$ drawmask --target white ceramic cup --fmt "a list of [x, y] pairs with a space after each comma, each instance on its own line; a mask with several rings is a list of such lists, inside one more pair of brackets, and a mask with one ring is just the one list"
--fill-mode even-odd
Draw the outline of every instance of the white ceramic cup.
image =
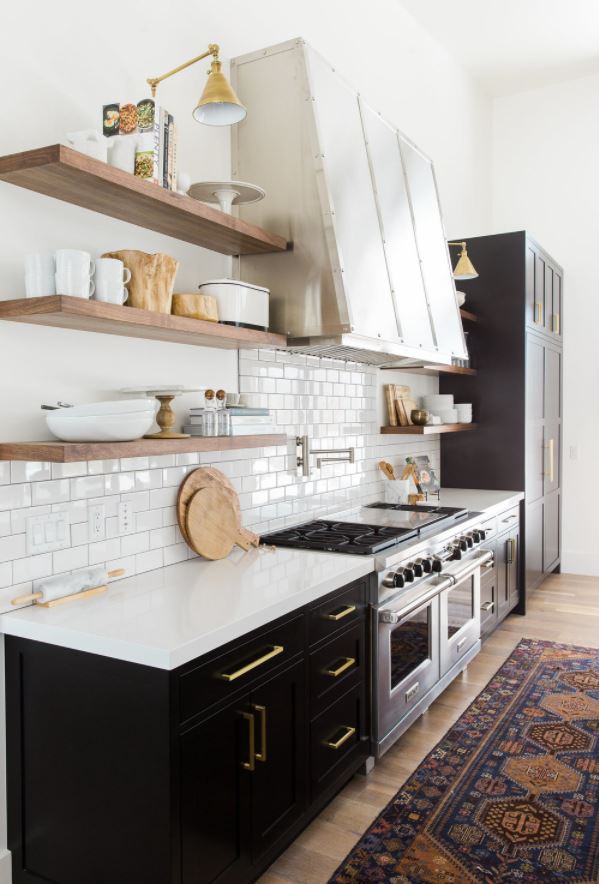
[[25, 263], [25, 271], [26, 297], [38, 297], [56, 294], [55, 279], [55, 263], [54, 256], [50, 254], [31, 254], [26, 256]]
[[95, 299], [101, 301], [117, 304], [124, 304], [128, 297], [128, 292], [125, 287], [131, 278], [131, 271], [124, 266], [123, 262], [117, 259], [107, 258], [98, 258], [95, 263]]
[[57, 251], [55, 256], [56, 264], [56, 289], [59, 294], [85, 298], [90, 298], [94, 292], [95, 286], [92, 277], [95, 270], [95, 266], [88, 252], [69, 249], [62, 249]]

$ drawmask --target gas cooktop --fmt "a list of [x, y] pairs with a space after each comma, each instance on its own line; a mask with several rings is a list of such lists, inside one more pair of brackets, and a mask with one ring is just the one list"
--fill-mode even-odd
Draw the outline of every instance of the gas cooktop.
[[388, 548], [418, 537], [433, 526], [437, 529], [440, 523], [459, 519], [467, 515], [467, 510], [434, 506], [416, 506], [376, 503], [337, 514], [337, 518], [321, 519], [278, 531], [261, 537], [261, 543], [295, 548], [353, 554], [373, 555]]

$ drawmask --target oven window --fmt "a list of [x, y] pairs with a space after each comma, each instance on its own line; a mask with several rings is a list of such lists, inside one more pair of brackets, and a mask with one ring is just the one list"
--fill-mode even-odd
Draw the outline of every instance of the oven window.
[[395, 687], [424, 662], [430, 658], [431, 606], [429, 605], [417, 612], [393, 630], [390, 637], [391, 671], [391, 689]]
[[467, 623], [474, 618], [474, 580], [471, 578], [464, 581], [448, 591], [447, 597], [448, 617], [448, 639], [454, 635]]

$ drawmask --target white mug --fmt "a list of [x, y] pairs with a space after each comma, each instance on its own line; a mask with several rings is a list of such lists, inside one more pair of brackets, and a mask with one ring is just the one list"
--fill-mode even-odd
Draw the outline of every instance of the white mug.
[[137, 136], [133, 134], [110, 137], [108, 144], [108, 162], [110, 165], [128, 172], [134, 173], [135, 167], [135, 155], [138, 142]]
[[131, 271], [124, 266], [123, 262], [117, 259], [107, 258], [101, 258], [96, 260], [95, 269], [95, 300], [118, 304], [124, 304], [128, 297], [128, 292], [125, 287], [131, 278]]
[[49, 254], [31, 254], [26, 256], [25, 263], [25, 269], [26, 297], [38, 297], [56, 294], [55, 277], [55, 263], [54, 256]]
[[95, 267], [88, 252], [70, 249], [62, 249], [57, 251], [55, 256], [56, 264], [56, 289], [59, 294], [85, 298], [89, 298], [94, 293], [95, 287], [91, 278], [94, 273]]

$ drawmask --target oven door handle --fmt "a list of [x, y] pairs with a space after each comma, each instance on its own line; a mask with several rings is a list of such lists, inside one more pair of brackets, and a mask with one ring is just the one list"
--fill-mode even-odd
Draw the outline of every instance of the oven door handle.
[[423, 607], [442, 592], [447, 589], [451, 588], [454, 584], [453, 578], [449, 576], [441, 579], [430, 588], [429, 592], [416, 599], [408, 606], [397, 609], [386, 608], [379, 610], [378, 617], [379, 622], [385, 624], [398, 625], [408, 618], [416, 611]]
[[454, 586], [462, 582], [473, 574], [478, 569], [494, 561], [494, 554], [492, 550], [480, 549], [477, 553], [475, 557], [469, 560], [465, 566], [455, 571], [449, 571], [446, 576], [452, 580], [451, 586]]

